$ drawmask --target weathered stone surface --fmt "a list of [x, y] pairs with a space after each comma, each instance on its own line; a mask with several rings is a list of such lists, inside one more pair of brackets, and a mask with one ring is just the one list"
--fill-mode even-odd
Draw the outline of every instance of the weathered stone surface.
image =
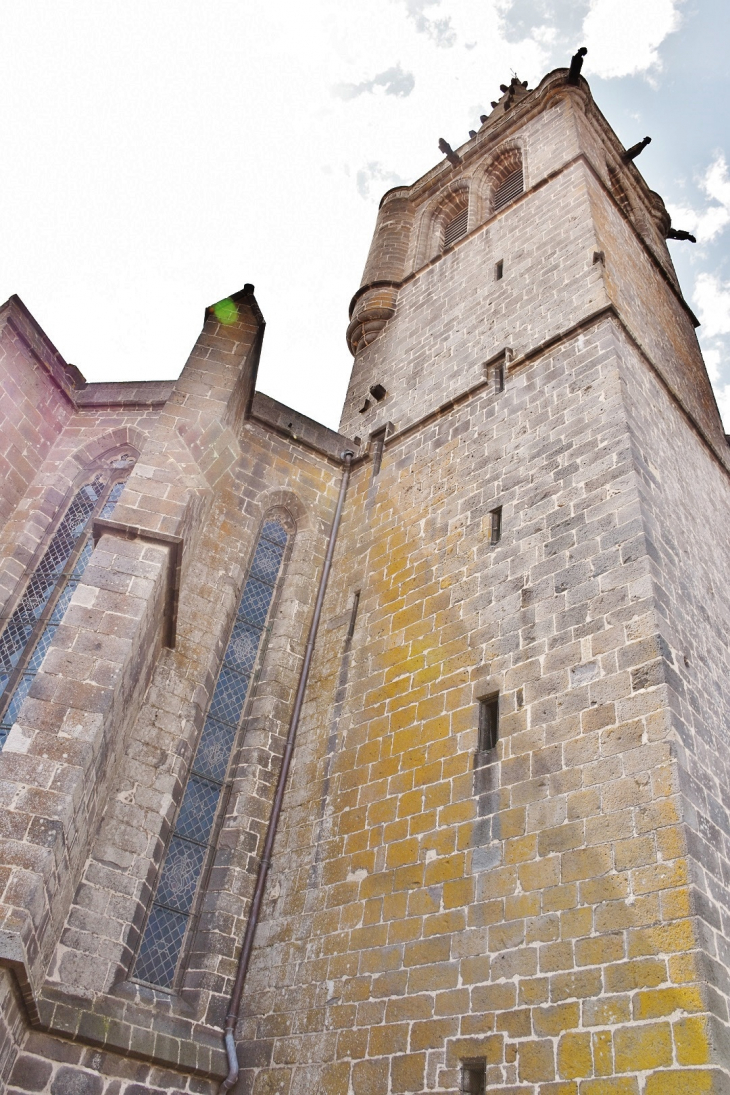
[[[347, 447], [354, 463], [239, 1024], [240, 1092], [321, 1095], [456, 1092], [465, 1065], [486, 1077], [487, 1090], [534, 1095], [726, 1091], [730, 1080], [728, 933], [730, 929], [729, 604], [730, 454], [664, 239], [665, 213], [593, 106], [587, 86], [567, 87], [561, 70], [493, 116], [458, 155], [384, 200], [349, 332], [356, 360], [339, 434], [254, 391], [263, 322], [250, 286], [209, 313], [179, 381], [84, 386], [15, 298], [0, 310], [0, 363], [7, 388], [0, 460], [8, 485], [0, 515], [0, 599], [9, 618], [78, 486], [123, 454], [131, 471], [19, 712], [0, 759], [0, 1074], [6, 1090], [61, 1095], [213, 1094], [226, 1070], [221, 1033], [250, 906]], [[229, 770], [221, 813], [172, 992], [134, 981], [134, 960], [263, 519], [276, 513], [290, 531], [290, 544]], [[480, 704], [499, 694], [499, 742], [490, 752], [479, 737]], [[496, 188], [522, 163], [524, 192], [497, 209]], [[466, 234], [443, 250], [444, 225], [467, 208]]]

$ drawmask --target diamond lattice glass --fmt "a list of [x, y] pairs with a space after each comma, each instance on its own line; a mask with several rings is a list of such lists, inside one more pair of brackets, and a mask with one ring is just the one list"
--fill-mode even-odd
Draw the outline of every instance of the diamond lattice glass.
[[238, 614], [239, 618], [246, 620], [258, 626], [263, 626], [267, 616], [273, 593], [273, 587], [262, 583], [250, 577], [246, 584]]
[[177, 961], [188, 921], [188, 915], [178, 913], [160, 905], [154, 905], [146, 927], [135, 969], [136, 976], [141, 980], [167, 988], [172, 985]]
[[242, 711], [248, 688], [248, 678], [240, 675], [231, 669], [224, 665], [221, 670], [212, 701], [210, 711], [213, 716], [234, 725], [238, 724]]
[[195, 844], [176, 835], [171, 840], [156, 897], [158, 903], [164, 904], [180, 912], [189, 912], [203, 864], [205, 848], [199, 844]]
[[206, 843], [210, 835], [221, 790], [220, 784], [207, 780], [193, 773], [188, 781], [175, 828], [176, 833], [189, 839], [201, 843]]

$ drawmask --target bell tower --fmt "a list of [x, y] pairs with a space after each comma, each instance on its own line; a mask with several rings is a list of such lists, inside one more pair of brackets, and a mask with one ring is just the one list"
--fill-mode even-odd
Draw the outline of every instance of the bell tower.
[[340, 432], [364, 440], [355, 462], [327, 610], [333, 622], [320, 650], [307, 751], [320, 780], [294, 775], [286, 848], [274, 866], [280, 893], [266, 936], [253, 958], [249, 988], [251, 1056], [259, 1052], [256, 1030], [298, 1029], [298, 1004], [265, 989], [297, 982], [333, 1036], [331, 1061], [316, 1071], [324, 1090], [343, 1092], [528, 1092], [534, 1095], [662, 1095], [729, 1090], [727, 880], [730, 786], [725, 763], [730, 722], [726, 571], [730, 538], [730, 454], [696, 338], [696, 320], [681, 293], [668, 249], [669, 216], [602, 115], [578, 71], [552, 71], [533, 91], [515, 77], [464, 146], [439, 142], [444, 158], [420, 180], [384, 195], [361, 285], [353, 297], [347, 337], [354, 361]]

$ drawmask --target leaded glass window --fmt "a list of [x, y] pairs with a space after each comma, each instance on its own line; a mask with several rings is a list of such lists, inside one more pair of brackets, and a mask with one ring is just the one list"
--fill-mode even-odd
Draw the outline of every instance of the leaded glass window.
[[28, 693], [92, 552], [91, 527], [93, 519], [98, 516], [109, 517], [125, 485], [126, 477], [120, 478], [120, 469], [129, 469], [132, 457], [124, 457], [96, 473], [93, 478], [78, 489], [33, 573], [16, 607], [0, 633], [0, 749], [4, 745], [19, 710]]
[[193, 913], [196, 895], [213, 839], [216, 819], [225, 788], [225, 780], [253, 674], [260, 655], [274, 593], [288, 539], [287, 531], [278, 520], [270, 519], [263, 524], [240, 600], [237, 612], [170, 841], [164, 858], [156, 891], [134, 968], [134, 979], [167, 989], [172, 987], [186, 935]]

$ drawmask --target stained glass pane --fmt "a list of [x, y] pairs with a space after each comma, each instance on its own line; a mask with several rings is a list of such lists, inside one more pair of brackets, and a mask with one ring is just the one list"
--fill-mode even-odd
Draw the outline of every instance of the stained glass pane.
[[94, 546], [93, 542], [90, 537], [82, 551], [73, 570], [73, 578], [78, 579], [80, 578], [93, 552]]
[[273, 544], [266, 540], [261, 539], [258, 543], [251, 568], [251, 575], [273, 585], [277, 576], [283, 553], [283, 547]]
[[207, 842], [213, 823], [221, 790], [220, 786], [193, 774], [189, 778], [175, 828], [177, 834], [202, 843]]
[[55, 604], [52, 612], [50, 616], [50, 622], [56, 624], [60, 623], [78, 583], [78, 581], [73, 577], [67, 584]]
[[193, 764], [194, 770], [222, 782], [225, 777], [235, 736], [236, 730], [233, 726], [227, 725], [209, 717], [203, 730]]
[[49, 622], [44, 629], [36, 645], [32, 655], [27, 665], [28, 671], [37, 672], [50, 645], [57, 629], [57, 625]]
[[243, 676], [224, 666], [219, 675], [209, 713], [222, 720], [236, 726], [239, 722], [248, 687], [248, 678]]
[[257, 581], [253, 578], [249, 578], [245, 585], [238, 616], [260, 626], [264, 625], [273, 594], [273, 587]]
[[0, 665], [6, 671], [15, 665], [63, 570], [79, 536], [82, 532], [104, 487], [104, 479], [98, 475], [92, 482], [81, 487], [71, 503], [26, 588], [20, 602], [11, 617], [0, 639]]
[[22, 675], [16, 686], [9, 704], [3, 717], [2, 724], [10, 729], [15, 721], [20, 708], [29, 691], [36, 673]]
[[205, 853], [204, 847], [174, 835], [167, 851], [165, 863], [156, 897], [157, 902], [167, 905], [181, 912], [189, 912], [203, 864]]
[[261, 635], [261, 629], [246, 623], [236, 622], [225, 655], [225, 663], [229, 665], [245, 675], [249, 675], [255, 662]]
[[102, 508], [100, 514], [100, 518], [109, 518], [114, 508], [126, 485], [126, 480], [121, 480], [113, 485], [106, 502]]
[[187, 916], [156, 905], [152, 910], [144, 935], [135, 970], [136, 976], [142, 980], [164, 987], [171, 987], [176, 965], [188, 920]]
[[261, 532], [261, 536], [266, 539], [283, 546], [285, 545], [288, 537], [286, 531], [280, 523], [276, 521], [268, 521], [264, 523]]

